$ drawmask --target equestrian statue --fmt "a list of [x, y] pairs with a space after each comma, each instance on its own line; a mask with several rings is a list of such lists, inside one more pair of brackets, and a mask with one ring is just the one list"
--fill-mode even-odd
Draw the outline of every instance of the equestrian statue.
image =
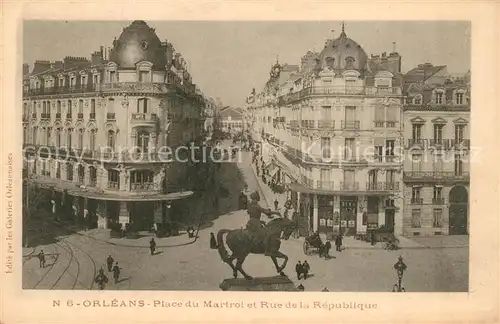
[[[234, 230], [224, 229], [219, 230], [217, 234], [217, 248], [223, 262], [227, 263], [232, 268], [234, 278], [237, 278], [238, 271], [248, 280], [253, 278], [242, 269], [243, 262], [250, 253], [255, 254], [263, 254], [271, 258], [279, 274], [285, 276], [283, 271], [288, 261], [288, 256], [279, 251], [281, 244], [281, 239], [287, 240], [295, 229], [297, 224], [293, 221], [283, 217], [273, 218], [273, 215], [281, 216], [279, 212], [264, 208], [259, 205], [260, 198], [258, 192], [252, 192], [250, 196], [251, 201], [248, 205], [247, 210], [249, 216], [249, 220], [245, 229], [238, 229]], [[271, 219], [267, 224], [261, 220], [261, 214], [265, 214]], [[224, 244], [223, 237], [227, 233], [225, 242], [231, 253], [230, 255]], [[279, 258], [284, 260], [283, 264], [279, 266], [277, 260]], [[236, 258], [236, 264], [232, 263]]]

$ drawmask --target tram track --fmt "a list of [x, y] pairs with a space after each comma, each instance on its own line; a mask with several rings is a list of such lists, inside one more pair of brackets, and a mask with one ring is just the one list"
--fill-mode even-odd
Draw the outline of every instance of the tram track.
[[69, 248], [65, 248], [61, 243], [53, 243], [56, 245], [60, 247], [64, 250], [68, 252], [69, 252], [70, 258], [70, 259], [67, 265], [64, 269], [59, 275], [53, 285], [48, 289], [53, 290], [54, 288], [60, 281], [64, 276], [67, 272], [69, 274], [68, 270], [73, 262], [73, 260], [76, 260], [77, 266], [77, 274], [75, 277], [74, 284], [73, 282], [72, 289], [74, 289], [78, 280], [78, 278], [80, 270], [80, 266], [78, 260], [75, 259], [74, 253], [70, 246], [66, 243], [67, 244]]
[[[59, 254], [56, 248], [54, 243], [50, 244], [53, 248], [54, 253], [52, 254], [55, 256], [53, 261], [50, 267], [37, 282], [31, 289], [36, 289], [40, 284], [46, 277], [51, 271], [54, 267], [58, 261], [60, 255]], [[23, 261], [23, 266], [26, 261], [31, 260], [29, 259], [24, 262]]]
[[94, 280], [97, 274], [97, 266], [94, 258], [86, 251], [80, 246], [76, 244], [65, 239], [62, 240], [68, 245], [72, 246], [81, 251], [91, 260], [93, 268], [93, 274], [89, 290], [92, 290], [94, 286], [95, 282]]

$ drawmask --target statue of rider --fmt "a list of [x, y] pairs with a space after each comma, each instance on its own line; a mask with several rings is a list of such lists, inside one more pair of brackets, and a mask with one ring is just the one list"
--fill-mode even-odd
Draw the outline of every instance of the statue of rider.
[[254, 246], [262, 241], [264, 243], [265, 251], [265, 255], [269, 255], [268, 246], [268, 233], [264, 225], [265, 224], [261, 219], [261, 214], [263, 213], [270, 217], [273, 215], [280, 215], [280, 213], [276, 211], [272, 211], [271, 209], [266, 209], [262, 207], [258, 203], [260, 199], [258, 192], [254, 192], [250, 194], [251, 201], [247, 209], [249, 216], [249, 220], [246, 227], [251, 237], [251, 241]]

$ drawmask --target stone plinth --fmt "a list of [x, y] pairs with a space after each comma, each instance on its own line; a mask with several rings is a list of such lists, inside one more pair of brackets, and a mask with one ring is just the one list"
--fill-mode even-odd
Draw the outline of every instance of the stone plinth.
[[284, 276], [276, 276], [272, 277], [263, 277], [255, 278], [251, 280], [247, 280], [242, 278], [237, 278], [225, 279], [219, 286], [222, 291], [298, 291], [294, 284], [288, 277]]

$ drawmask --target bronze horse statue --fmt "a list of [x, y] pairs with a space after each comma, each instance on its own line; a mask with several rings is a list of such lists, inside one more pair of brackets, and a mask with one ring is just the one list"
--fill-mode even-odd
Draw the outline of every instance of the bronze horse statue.
[[[217, 248], [223, 262], [227, 263], [233, 270], [233, 275], [236, 279], [238, 271], [248, 280], [253, 278], [242, 269], [242, 265], [248, 254], [265, 254], [270, 256], [275, 266], [277, 271], [280, 275], [285, 276], [283, 271], [288, 261], [288, 256], [279, 251], [281, 244], [281, 238], [288, 240], [293, 231], [296, 229], [296, 222], [285, 218], [276, 218], [267, 223], [266, 228], [268, 238], [267, 242], [263, 242], [262, 238], [252, 238], [252, 234], [249, 233], [247, 229], [240, 229], [234, 230], [222, 229], [217, 232]], [[230, 256], [224, 245], [223, 237], [226, 233], [226, 244], [232, 253]], [[279, 258], [284, 260], [283, 264], [279, 266], [277, 260]], [[234, 259], [237, 260], [235, 265], [232, 264]]]

